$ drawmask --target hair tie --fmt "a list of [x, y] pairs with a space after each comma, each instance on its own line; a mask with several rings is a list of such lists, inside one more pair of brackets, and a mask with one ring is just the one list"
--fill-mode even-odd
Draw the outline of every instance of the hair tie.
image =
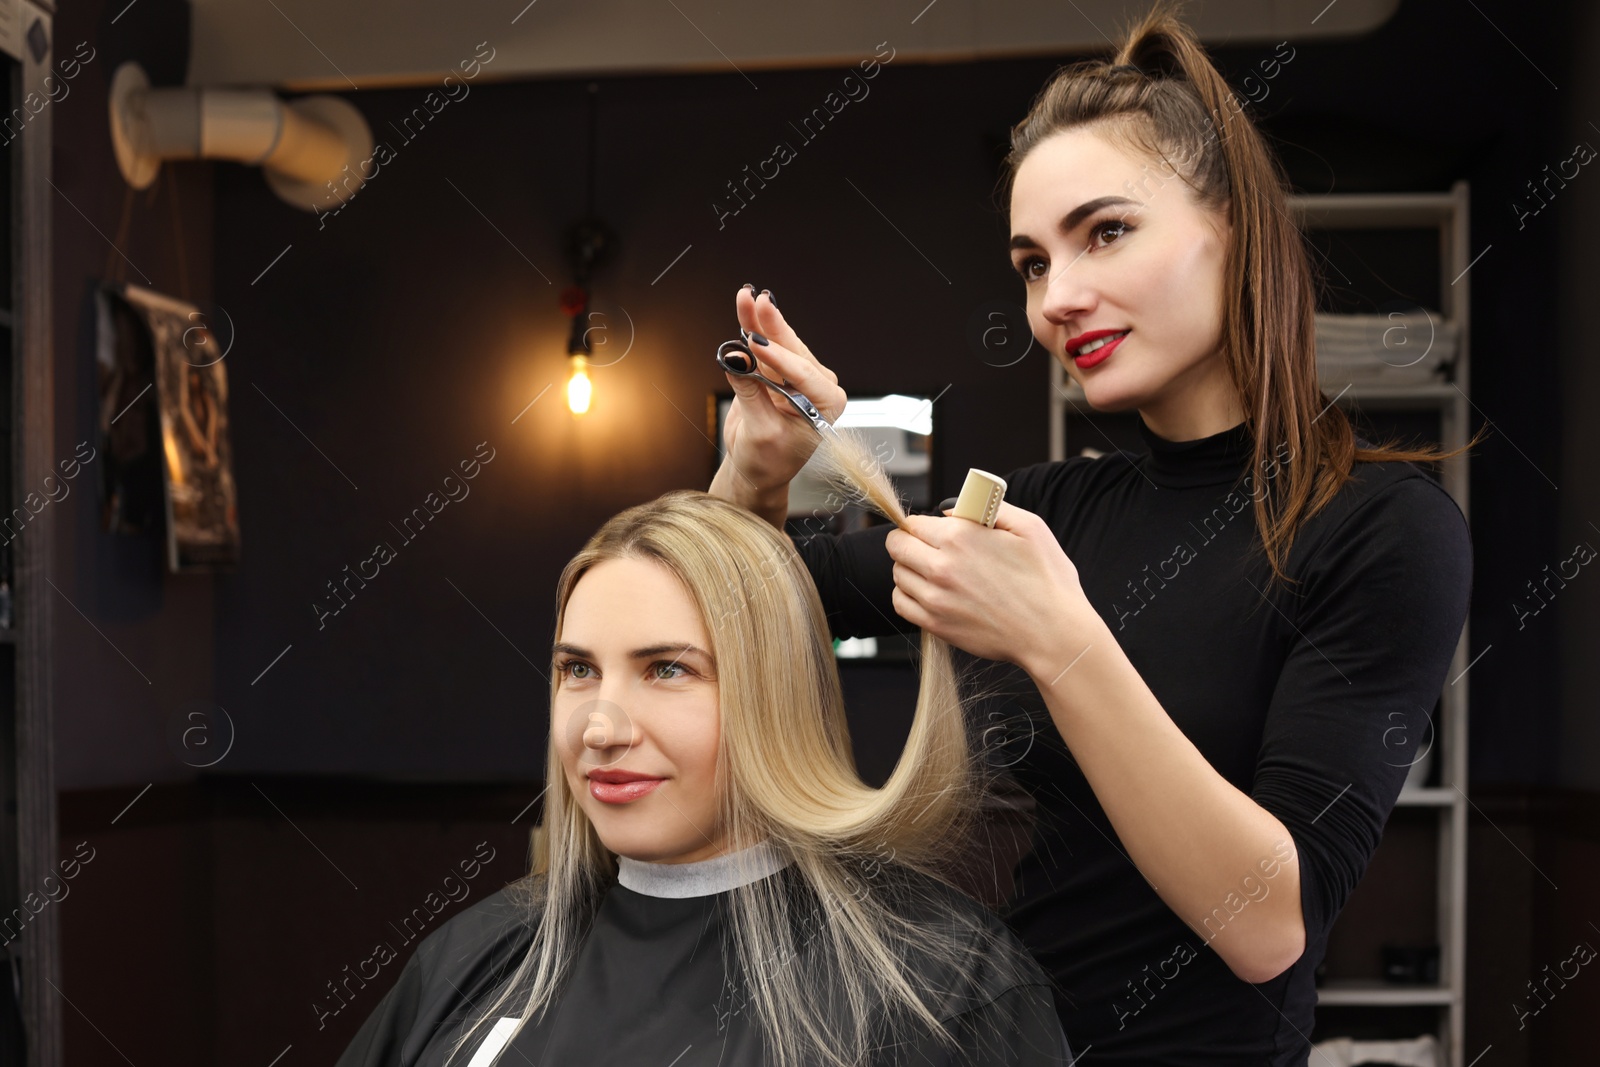
[[1107, 73], [1113, 74], [1126, 71], [1140, 75], [1147, 76], [1145, 71], [1136, 65], [1128, 64], [1120, 64], [1107, 68]]

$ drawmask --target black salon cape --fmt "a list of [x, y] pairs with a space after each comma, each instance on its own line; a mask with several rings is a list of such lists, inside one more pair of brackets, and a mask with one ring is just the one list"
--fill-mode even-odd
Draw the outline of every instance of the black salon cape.
[[[1233, 974], [1213, 948], [1265, 893], [1283, 892], [1270, 850], [1220, 888], [1204, 937], [1177, 918], [1136, 867], [1027, 675], [1012, 667], [986, 666], [983, 688], [1008, 694], [980, 710], [987, 756], [1037, 803], [1033, 847], [1018, 865], [1006, 919], [1053, 980], [1060, 1017], [1074, 1047], [1095, 1063], [1211, 1067], [1296, 1067], [1307, 1063], [1317, 995], [1314, 978], [1330, 929], [1373, 854], [1411, 763], [1436, 744], [1437, 705], [1467, 612], [1473, 567], [1470, 533], [1458, 504], [1426, 470], [1407, 462], [1358, 463], [1327, 507], [1308, 520], [1292, 544], [1286, 569], [1299, 585], [1269, 587], [1251, 500], [1279, 471], [1270, 465], [1251, 472], [1251, 439], [1244, 424], [1205, 438], [1178, 443], [1157, 436], [1140, 419], [1136, 426], [1149, 451], [1075, 457], [1009, 472], [1007, 501], [1042, 517], [1075, 565], [1086, 597], [1171, 719], [1217, 772], [1287, 827], [1298, 855], [1306, 949], [1300, 960], [1271, 981], [1251, 985]], [[885, 526], [857, 533], [796, 539], [837, 637], [883, 635], [897, 624]], [[1059, 654], [1063, 671], [1082, 649], [1069, 638]]]
[[[743, 1067], [767, 1063], [742, 981], [728, 978], [737, 968], [730, 947], [725, 967], [723, 914], [728, 893], [679, 899], [646, 896], [614, 883], [608, 890], [558, 1003], [538, 1024], [525, 1027], [495, 1061], [504, 1067], [576, 1067], [597, 1063], [648, 1064], [658, 1067]], [[476, 1021], [475, 1008], [510, 975], [528, 948], [533, 931], [525, 912], [502, 889], [453, 917], [422, 942], [337, 1063], [337, 1067], [441, 1067], [466, 1022]], [[928, 1038], [877, 1051], [867, 1062], [870, 1067], [985, 1066], [1051, 1067], [1072, 1062], [1045, 977], [1007, 928], [973, 901], [930, 880], [935, 892], [984, 920], [1009, 958], [998, 961], [973, 952], [959, 971], [912, 957], [907, 966], [944, 993], [941, 1018], [961, 1043], [949, 1050]], [[489, 1030], [488, 1024], [451, 1063], [467, 1067]], [[792, 866], [771, 877], [794, 878]], [[795, 939], [804, 953], [807, 938]], [[520, 1014], [520, 1005], [501, 1014]]]

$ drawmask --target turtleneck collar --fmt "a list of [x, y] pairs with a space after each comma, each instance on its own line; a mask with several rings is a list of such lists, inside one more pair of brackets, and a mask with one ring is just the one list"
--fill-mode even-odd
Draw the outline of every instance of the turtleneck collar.
[[700, 861], [684, 863], [661, 863], [636, 860], [618, 855], [618, 881], [623, 887], [647, 896], [671, 898], [684, 898], [714, 895], [760, 880], [788, 866], [790, 861], [766, 840], [753, 846]]
[[1157, 434], [1139, 417], [1137, 421], [1138, 432], [1148, 448], [1146, 472], [1155, 483], [1164, 487], [1182, 488], [1231, 483], [1241, 476], [1250, 464], [1254, 443], [1245, 422], [1210, 436], [1188, 441], [1171, 441]]

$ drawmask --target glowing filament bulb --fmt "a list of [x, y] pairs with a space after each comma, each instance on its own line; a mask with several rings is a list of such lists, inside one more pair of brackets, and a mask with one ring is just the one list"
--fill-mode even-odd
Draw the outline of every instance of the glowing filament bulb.
[[572, 374], [567, 384], [567, 401], [569, 408], [574, 414], [581, 415], [589, 409], [592, 393], [592, 384], [586, 370], [586, 362], [583, 356], [575, 354], [572, 358]]

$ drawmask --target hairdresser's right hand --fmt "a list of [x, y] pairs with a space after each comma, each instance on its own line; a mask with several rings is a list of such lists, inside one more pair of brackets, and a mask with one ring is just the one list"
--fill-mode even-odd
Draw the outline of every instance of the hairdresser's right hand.
[[[750, 509], [781, 529], [787, 514], [788, 487], [821, 441], [817, 429], [777, 392], [754, 378], [726, 375], [736, 395], [724, 422], [725, 457], [710, 487], [710, 493]], [[757, 298], [748, 287], [736, 293], [736, 310], [741, 327], [765, 338], [769, 343], [750, 345], [764, 375], [776, 381], [785, 381], [809, 398], [830, 422], [837, 420], [847, 400], [835, 373], [823, 366], [797, 336], [769, 297]]]

